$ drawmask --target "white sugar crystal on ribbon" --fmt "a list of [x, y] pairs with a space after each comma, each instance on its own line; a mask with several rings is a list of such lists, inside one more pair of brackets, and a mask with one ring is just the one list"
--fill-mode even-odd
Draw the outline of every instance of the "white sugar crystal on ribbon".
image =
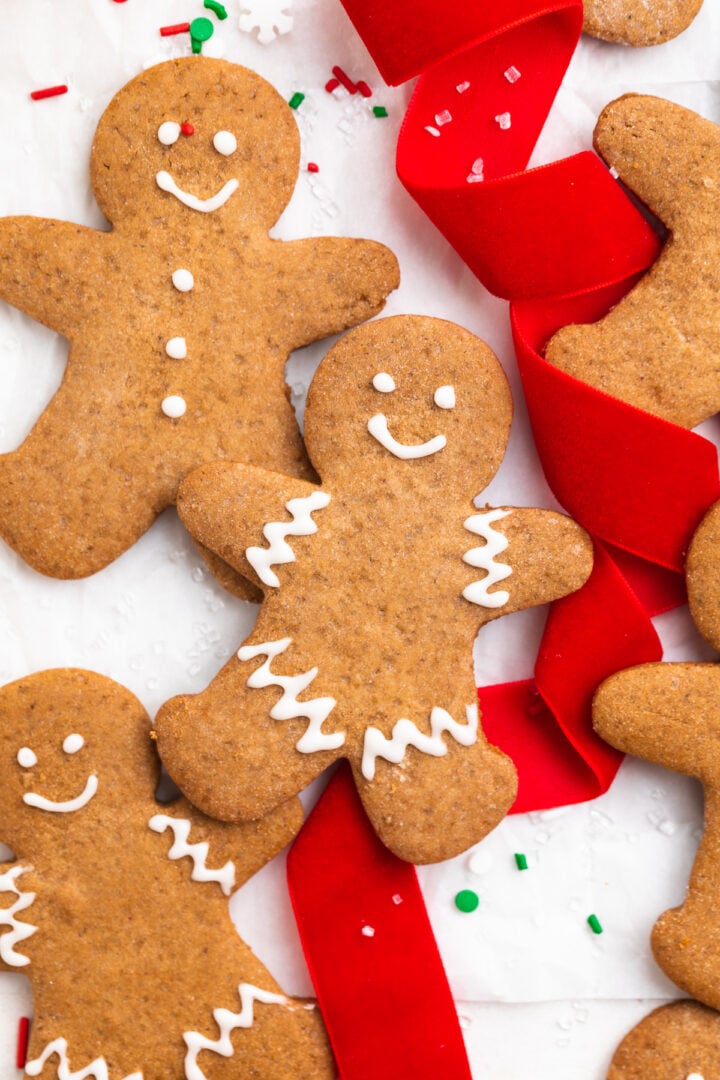
[[512, 121], [511, 115], [508, 111], [495, 116], [495, 120], [498, 124], [502, 131], [510, 129]]
[[470, 183], [482, 182], [484, 179], [484, 162], [483, 158], [477, 158], [472, 164], [470, 172], [466, 178], [467, 182]]
[[363, 936], [370, 937], [375, 937], [375, 929], [368, 925], [362, 927], [361, 932]]
[[458, 94], [462, 94], [468, 90], [471, 85], [469, 81], [464, 81], [456, 86], [456, 90]]
[[613, 166], [612, 165], [609, 169], [609, 173], [612, 178], [617, 180], [619, 177], [619, 173], [617, 169]]
[[435, 115], [434, 119], [437, 126], [440, 127], [452, 121], [452, 116], [450, 112], [446, 109], [445, 109]]
[[430, 134], [435, 137], [440, 137], [440, 132], [437, 128], [427, 125], [424, 130]]
[[521, 73], [513, 64], [504, 72], [504, 76], [508, 82], [512, 84], [518, 81], [521, 77]]
[[277, 36], [288, 33], [293, 27], [293, 17], [289, 14], [290, 0], [241, 0], [240, 10], [239, 27], [243, 32], [251, 32], [258, 29], [258, 41], [265, 46], [275, 40]]

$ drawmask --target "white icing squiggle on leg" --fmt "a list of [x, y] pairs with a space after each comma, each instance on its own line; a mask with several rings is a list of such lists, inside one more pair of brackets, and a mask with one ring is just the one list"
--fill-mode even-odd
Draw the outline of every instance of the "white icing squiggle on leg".
[[243, 983], [238, 986], [241, 1003], [241, 1013], [233, 1013], [226, 1009], [217, 1009], [213, 1011], [213, 1016], [220, 1030], [220, 1037], [214, 1041], [196, 1032], [185, 1032], [183, 1037], [188, 1049], [185, 1059], [185, 1080], [207, 1080], [205, 1074], [197, 1063], [198, 1054], [205, 1049], [226, 1057], [231, 1057], [234, 1053], [230, 1036], [233, 1031], [239, 1028], [250, 1028], [254, 1022], [253, 1004], [256, 1000], [263, 1004], [275, 1004], [288, 1005], [288, 999], [284, 996], [260, 989], [251, 984]]
[[499, 608], [509, 601], [509, 593], [501, 589], [491, 594], [487, 590], [512, 574], [512, 568], [506, 564], [494, 562], [495, 558], [509, 547], [507, 538], [491, 527], [494, 522], [507, 516], [511, 512], [498, 509], [470, 516], [464, 521], [464, 528], [486, 540], [484, 547], [473, 548], [463, 555], [463, 561], [476, 568], [484, 569], [487, 573], [486, 577], [466, 587], [461, 595], [469, 601], [487, 608]]
[[11, 927], [11, 932], [0, 934], [0, 957], [8, 966], [23, 967], [30, 963], [29, 958], [15, 951], [15, 946], [35, 934], [38, 928], [30, 924], [19, 921], [16, 917], [20, 912], [31, 906], [36, 897], [35, 893], [24, 893], [18, 888], [16, 879], [23, 873], [33, 868], [17, 865], [0, 875], [0, 892], [12, 892], [19, 898], [8, 908], [0, 908], [0, 929], [5, 926]]
[[246, 548], [245, 556], [263, 583], [278, 588], [281, 582], [271, 568], [273, 564], [281, 565], [294, 562], [296, 558], [293, 550], [286, 541], [286, 536], [300, 536], [311, 535], [317, 532], [317, 526], [311, 517], [312, 513], [327, 506], [330, 501], [330, 495], [321, 491], [315, 491], [308, 496], [290, 499], [285, 505], [293, 520], [289, 522], [272, 522], [264, 525], [263, 534], [269, 545], [268, 548], [253, 546]]
[[398, 764], [403, 760], [408, 746], [412, 745], [421, 752], [437, 757], [446, 756], [447, 748], [442, 736], [445, 731], [463, 746], [471, 746], [477, 741], [478, 710], [476, 705], [466, 706], [467, 724], [460, 724], [443, 708], [433, 707], [430, 718], [431, 736], [421, 732], [411, 720], [404, 718], [396, 722], [389, 739], [377, 728], [370, 726], [365, 733], [363, 754], [361, 767], [363, 776], [368, 780], [374, 780], [376, 758], [381, 757], [394, 764]]
[[309, 720], [308, 728], [296, 744], [297, 749], [304, 753], [336, 749], [345, 743], [345, 735], [341, 732], [328, 734], [322, 731], [322, 725], [337, 703], [333, 697], [324, 697], [303, 701], [297, 701], [297, 695], [307, 689], [318, 673], [317, 666], [305, 673], [293, 676], [275, 675], [270, 669], [271, 661], [288, 648], [292, 641], [289, 637], [277, 641], [254, 645], [247, 645], [240, 648], [237, 655], [242, 662], [264, 654], [267, 660], [248, 677], [247, 684], [250, 688], [281, 687], [283, 695], [270, 711], [271, 718], [281, 720], [303, 717]]
[[209, 844], [205, 842], [190, 844], [188, 840], [191, 829], [191, 823], [187, 818], [175, 819], [166, 815], [156, 814], [148, 822], [150, 829], [158, 833], [163, 833], [168, 829], [172, 829], [174, 841], [168, 853], [168, 859], [175, 860], [190, 856], [193, 863], [191, 879], [200, 882], [217, 882], [225, 895], [229, 896], [235, 884], [236, 878], [236, 870], [233, 861], [228, 861], [222, 868], [212, 869], [207, 867]]
[[[109, 1074], [107, 1064], [104, 1058], [100, 1057], [84, 1068], [71, 1073], [67, 1050], [67, 1040], [59, 1038], [49, 1043], [40, 1056], [25, 1065], [25, 1071], [28, 1076], [38, 1076], [42, 1071], [47, 1060], [54, 1054], [58, 1055], [57, 1080], [87, 1080], [91, 1077], [95, 1080], [109, 1080]], [[144, 1080], [141, 1070], [125, 1076], [124, 1080]]]

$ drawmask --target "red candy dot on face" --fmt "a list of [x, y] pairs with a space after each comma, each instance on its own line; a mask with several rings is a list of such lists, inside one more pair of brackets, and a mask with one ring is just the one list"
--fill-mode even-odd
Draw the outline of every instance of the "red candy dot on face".
[[182, 124], [180, 129], [183, 135], [188, 136], [193, 135], [195, 130], [193, 125], [187, 122]]

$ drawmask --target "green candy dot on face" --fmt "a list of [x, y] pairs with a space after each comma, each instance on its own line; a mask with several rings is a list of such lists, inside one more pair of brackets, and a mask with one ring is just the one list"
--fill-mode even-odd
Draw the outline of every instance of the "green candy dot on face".
[[476, 910], [480, 903], [478, 895], [473, 890], [461, 890], [455, 897], [455, 905], [461, 912], [470, 913]]
[[212, 22], [208, 19], [204, 17], [198, 17], [193, 20], [190, 25], [190, 34], [192, 39], [200, 42], [204, 42], [208, 40], [212, 37], [214, 30]]

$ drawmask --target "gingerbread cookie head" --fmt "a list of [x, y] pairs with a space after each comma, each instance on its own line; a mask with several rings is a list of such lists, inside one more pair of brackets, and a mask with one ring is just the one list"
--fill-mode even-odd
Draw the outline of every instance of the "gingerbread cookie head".
[[305, 426], [306, 442], [314, 465], [329, 486], [362, 475], [366, 484], [395, 482], [424, 489], [428, 483], [436, 487], [439, 498], [467, 496], [468, 483], [474, 483], [478, 493], [490, 482], [504, 456], [512, 413], [512, 402], [507, 380], [489, 349], [479, 349], [477, 339], [467, 331], [440, 320], [397, 318], [369, 324], [361, 336], [350, 336], [337, 344], [319, 367], [309, 391]]
[[654, 1010], [625, 1037], [615, 1052], [607, 1076], [607, 1080], [714, 1080], [720, 1076], [720, 1014], [694, 1001], [677, 1001]]
[[267, 1080], [283, 1075], [329, 1080], [335, 1071], [317, 1010], [287, 997], [239, 937], [229, 917], [228, 897], [295, 835], [303, 819], [297, 799], [253, 826], [228, 826], [209, 820], [181, 799], [160, 806], [154, 797], [158, 768], [148, 715], [131, 693], [107, 678], [86, 671], [58, 670], [33, 675], [0, 689], [0, 840], [11, 844], [17, 860], [0, 865], [0, 970], [24, 971], [32, 985], [35, 1013], [26, 1069], [27, 1076], [122, 1078], [181, 1077], [196, 1080], [249, 1075]]
[[703, 0], [584, 0], [584, 31], [592, 36], [608, 41], [639, 47], [661, 44], [675, 37], [687, 28], [700, 10]]
[[149, 68], [126, 85], [113, 98], [99, 122], [91, 157], [91, 181], [98, 204], [112, 224], [120, 227], [125, 219], [139, 215], [162, 223], [164, 228], [188, 231], [213, 217], [234, 234], [260, 229], [266, 232], [276, 221], [292, 196], [299, 160], [299, 134], [290, 109], [270, 83], [244, 67], [205, 57], [186, 57]]

